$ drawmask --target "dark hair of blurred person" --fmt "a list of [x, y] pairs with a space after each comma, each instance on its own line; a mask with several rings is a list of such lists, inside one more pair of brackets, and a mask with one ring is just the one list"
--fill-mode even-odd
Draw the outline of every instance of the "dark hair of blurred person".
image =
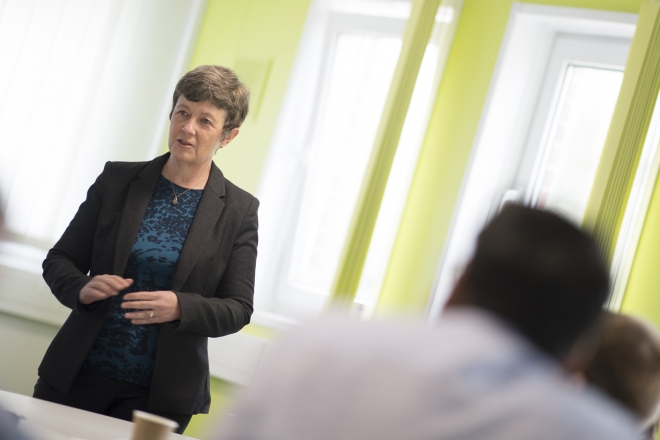
[[584, 376], [589, 383], [598, 387], [608, 395], [628, 409], [639, 419], [642, 430], [654, 430], [660, 414], [660, 334], [650, 323], [622, 314], [604, 312], [597, 325], [598, 344], [592, 359], [584, 371]]
[[595, 321], [601, 310], [609, 290], [609, 276], [600, 254], [593, 240], [569, 222], [550, 212], [531, 209], [519, 205], [507, 204], [479, 236], [474, 256], [449, 301], [448, 306], [461, 304], [475, 306], [489, 311], [503, 319], [542, 350], [556, 358], [561, 358], [584, 331]]

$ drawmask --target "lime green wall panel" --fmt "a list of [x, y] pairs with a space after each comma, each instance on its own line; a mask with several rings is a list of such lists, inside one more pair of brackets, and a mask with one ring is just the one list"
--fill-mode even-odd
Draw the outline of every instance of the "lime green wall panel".
[[[658, 277], [658, 261], [660, 261], [660, 230], [658, 226], [660, 219], [660, 181], [657, 177], [640, 237], [638, 246], [633, 263], [621, 309], [625, 313], [641, 316], [651, 320], [660, 327], [660, 277]], [[649, 44], [639, 49], [645, 49], [646, 54], [656, 62], [647, 64], [646, 81], [640, 80], [636, 87], [648, 86], [647, 94], [657, 98], [660, 86], [657, 45], [660, 40], [654, 35], [647, 39]], [[660, 29], [660, 4], [646, 4], [640, 15], [640, 29], [646, 27], [650, 34], [651, 29], [657, 33]], [[638, 111], [637, 115], [644, 116], [644, 112]], [[656, 68], [651, 70], [652, 64]], [[650, 121], [646, 120], [647, 126]], [[651, 75], [651, 71], [656, 75]]]
[[[420, 158], [381, 294], [378, 310], [380, 314], [399, 313], [422, 313], [425, 309], [449, 228], [491, 80], [513, 0], [465, 0], [455, 37]], [[638, 13], [642, 0], [548, 0], [527, 2], [531, 3]]]
[[[276, 122], [311, 0], [210, 0], [203, 18], [198, 40], [190, 64], [191, 68], [204, 64], [219, 64], [235, 69], [241, 77], [240, 64], [263, 65], [266, 70], [265, 86], [247, 83], [253, 91], [250, 113], [237, 138], [228, 146], [217, 153], [215, 161], [227, 178], [249, 192], [255, 193]], [[257, 93], [260, 88], [263, 94]]]
[[642, 6], [625, 70], [625, 74], [604, 147], [585, 214], [583, 226], [593, 231], [595, 238], [609, 260], [613, 257], [619, 233], [627, 207], [630, 194], [656, 102], [660, 83], [660, 4], [647, 3]]
[[[381, 296], [380, 311], [395, 311], [424, 310], [434, 276], [465, 167], [485, 96], [508, 14], [508, 7], [502, 7], [492, 0], [483, 2], [467, 0], [464, 5], [431, 120], [397, 239]], [[442, 146], [456, 146], [447, 149]]]
[[658, 263], [660, 259], [660, 213], [660, 192], [657, 187], [660, 182], [656, 182], [655, 189], [650, 203], [633, 266], [631, 272], [621, 310], [626, 313], [647, 317], [660, 326], [660, 278], [658, 274]]

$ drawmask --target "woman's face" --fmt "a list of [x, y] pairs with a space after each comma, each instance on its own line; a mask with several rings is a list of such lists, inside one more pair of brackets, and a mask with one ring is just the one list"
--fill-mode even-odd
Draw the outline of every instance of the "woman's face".
[[223, 129], [227, 112], [223, 109], [219, 109], [208, 101], [200, 102], [189, 101], [182, 94], [178, 99], [172, 114], [168, 142], [169, 149], [173, 157], [181, 162], [193, 165], [198, 165], [210, 160], [218, 148], [225, 147], [238, 133], [238, 129], [231, 130], [227, 135], [223, 137]]

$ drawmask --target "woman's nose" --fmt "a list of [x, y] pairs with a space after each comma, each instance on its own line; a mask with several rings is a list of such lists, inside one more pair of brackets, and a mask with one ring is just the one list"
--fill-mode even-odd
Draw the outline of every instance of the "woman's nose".
[[182, 125], [181, 130], [183, 132], [192, 134], [194, 130], [193, 126], [191, 121], [187, 121]]

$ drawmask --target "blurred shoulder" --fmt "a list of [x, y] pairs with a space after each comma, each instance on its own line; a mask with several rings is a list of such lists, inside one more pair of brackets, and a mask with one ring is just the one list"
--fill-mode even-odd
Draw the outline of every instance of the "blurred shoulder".
[[569, 389], [566, 383], [548, 381], [544, 387], [546, 391], [544, 399], [537, 397], [527, 403], [542, 417], [546, 428], [555, 434], [557, 438], [574, 438], [599, 440], [632, 439], [639, 438], [640, 434], [636, 422], [631, 414], [604, 396], [591, 390]]

